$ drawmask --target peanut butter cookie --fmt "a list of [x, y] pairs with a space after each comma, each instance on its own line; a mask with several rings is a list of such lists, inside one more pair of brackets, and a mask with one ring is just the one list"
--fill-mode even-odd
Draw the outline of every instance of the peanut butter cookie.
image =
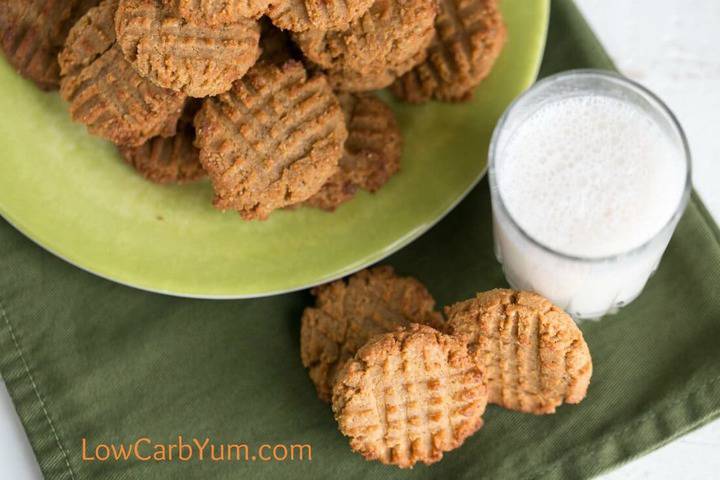
[[353, 198], [358, 189], [364, 189], [371, 192], [377, 192], [399, 169], [402, 150], [402, 136], [393, 111], [381, 100], [373, 94], [346, 94], [337, 95], [345, 116], [348, 132], [344, 153], [337, 171], [323, 186], [320, 191], [306, 201], [307, 205], [329, 211], [333, 211], [341, 204]]
[[209, 25], [217, 25], [234, 23], [243, 18], [248, 18], [257, 19], [269, 8], [269, 0], [162, 0], [166, 7], [174, 10], [187, 20], [194, 23], [203, 23]]
[[377, 334], [389, 332], [412, 323], [426, 324], [438, 328], [442, 327], [443, 320], [439, 312], [434, 311], [435, 301], [425, 287], [415, 278], [397, 276], [391, 267], [383, 266], [361, 271], [345, 280], [339, 280], [316, 288], [312, 291], [316, 298], [316, 305], [305, 309], [302, 317], [301, 332], [301, 357], [304, 366], [309, 369], [309, 374], [316, 387], [319, 397], [324, 401], [330, 402], [335, 374], [357, 351], [368, 339]]
[[328, 79], [337, 91], [352, 92], [364, 92], [392, 86], [397, 78], [396, 72], [403, 71], [408, 71], [426, 59], [426, 50], [422, 50], [415, 56], [407, 60], [405, 64], [397, 65], [394, 69], [390, 69], [382, 67], [374, 70], [367, 70], [362, 72], [346, 69], [334, 69], [328, 73]]
[[69, 76], [78, 74], [114, 45], [116, 40], [114, 16], [117, 8], [118, 0], [105, 0], [94, 8], [89, 9], [74, 25], [68, 33], [64, 47], [58, 56], [61, 76]]
[[346, 29], [350, 22], [359, 17], [367, 11], [373, 3], [373, 0], [275, 0], [269, 7], [267, 14], [275, 25], [284, 30], [300, 32], [312, 29], [323, 30]]
[[239, 18], [236, 22], [214, 26], [200, 22], [185, 20], [175, 12], [164, 7], [160, 0], [120, 0], [116, 18], [116, 30], [119, 44], [126, 58], [136, 69], [140, 75], [149, 79], [159, 86], [177, 91], [193, 97], [202, 97], [219, 94], [228, 91], [233, 81], [243, 76], [256, 61], [260, 53], [259, 44], [260, 29], [258, 23], [252, 19]]
[[200, 148], [200, 159], [212, 182], [216, 193], [215, 206], [220, 209], [236, 209], [244, 219], [265, 219], [274, 210], [304, 201], [317, 192], [335, 171], [343, 152], [343, 145], [347, 136], [343, 114], [338, 101], [323, 75], [309, 76], [302, 64], [296, 61], [289, 61], [280, 66], [264, 62], [256, 65], [226, 93], [206, 100], [195, 120], [197, 135], [196, 145]]
[[476, 298], [447, 307], [445, 311], [448, 318], [446, 331], [466, 342], [470, 352], [482, 368], [488, 388], [488, 401], [509, 409], [537, 414], [554, 413], [557, 406], [566, 403], [579, 403], [585, 396], [592, 372], [592, 361], [581, 331], [570, 316], [544, 298], [534, 293], [498, 289], [478, 294]]
[[170, 137], [157, 136], [138, 147], [118, 146], [119, 151], [125, 160], [143, 176], [154, 183], [167, 184], [176, 183], [180, 184], [194, 181], [202, 178], [206, 175], [199, 161], [199, 151], [193, 144], [195, 137], [193, 118], [200, 106], [199, 101], [191, 101], [187, 103], [176, 128], [176, 134]]
[[481, 427], [487, 399], [481, 371], [471, 359], [464, 344], [458, 340], [428, 327], [414, 324], [402, 330], [375, 337], [359, 350], [353, 359], [347, 363], [338, 375], [333, 391], [333, 409], [341, 432], [350, 438], [350, 447], [368, 459], [409, 469], [418, 462], [429, 464], [439, 461], [445, 452], [458, 448], [467, 438]]
[[105, 0], [99, 5], [89, 10], [70, 31], [65, 48], [60, 57], [62, 76], [60, 94], [69, 104], [71, 116], [75, 121], [86, 124], [89, 132], [122, 145], [139, 146], [158, 134], [172, 135], [186, 99], [184, 95], [159, 87], [141, 77], [125, 59], [115, 41], [113, 18], [117, 5], [117, 0]]
[[41, 89], [48, 90], [59, 88], [60, 72], [57, 57], [63, 46], [68, 32], [77, 19], [100, 1], [98, 0], [2, 0], [0, 4], [0, 46], [10, 64], [23, 76], [35, 82]]
[[392, 90], [395, 95], [408, 102], [419, 103], [434, 99], [448, 101], [468, 100], [472, 95], [472, 91], [490, 72], [504, 45], [506, 38], [506, 29], [498, 6], [499, 0], [440, 0], [440, 10], [435, 22], [436, 34], [428, 49], [426, 60], [404, 75], [393, 84]]
[[353, 21], [347, 29], [335, 31], [313, 30], [295, 34], [294, 38], [307, 58], [325, 71], [333, 87], [339, 90], [354, 91], [384, 88], [425, 58], [424, 54], [434, 35], [434, 21], [437, 14], [437, 0], [377, 0], [363, 16]]

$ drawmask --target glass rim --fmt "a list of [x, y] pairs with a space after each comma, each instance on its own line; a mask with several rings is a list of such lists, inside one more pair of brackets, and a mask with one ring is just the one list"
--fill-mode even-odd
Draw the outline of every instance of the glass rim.
[[[686, 135], [679, 121], [674, 113], [663, 100], [647, 88], [635, 81], [612, 71], [597, 69], [575, 69], [554, 74], [537, 82], [515, 99], [508, 107], [498, 121], [493, 132], [489, 148], [489, 180], [492, 196], [493, 208], [499, 208], [506, 216], [514, 228], [533, 245], [550, 254], [572, 261], [588, 263], [598, 263], [609, 262], [632, 256], [644, 250], [651, 244], [667, 229], [677, 221], [684, 211], [688, 203], [692, 187], [692, 156]], [[615, 254], [595, 257], [572, 255], [558, 250], [547, 245], [535, 238], [519, 225], [506, 206], [496, 182], [495, 173], [495, 164], [499, 139], [511, 114], [527, 99], [530, 94], [547, 85], [558, 80], [577, 77], [596, 78], [615, 81], [624, 88], [638, 92], [648, 97], [653, 107], [666, 115], [673, 130], [678, 136], [682, 145], [686, 169], [685, 181], [682, 196], [674, 212], [659, 230], [639, 245], [628, 250]]]

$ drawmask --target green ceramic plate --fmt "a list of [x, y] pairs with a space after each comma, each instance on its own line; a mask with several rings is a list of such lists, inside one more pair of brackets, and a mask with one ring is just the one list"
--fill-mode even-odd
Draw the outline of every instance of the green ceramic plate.
[[414, 240], [450, 211], [480, 179], [486, 170], [486, 154], [493, 126], [507, 105], [534, 81], [542, 58], [549, 13], [549, 0], [502, 0], [510, 39], [491, 77], [484, 82], [472, 103], [413, 106], [393, 103], [406, 141], [401, 172], [375, 195], [362, 193], [332, 214], [309, 209], [275, 212], [267, 222], [243, 222], [235, 213], [215, 211], [210, 204], [212, 192], [208, 182], [182, 187], [161, 187], [145, 181], [119, 160], [112, 145], [87, 134], [82, 126], [72, 123], [58, 94], [44, 94], [15, 74], [2, 59], [0, 64], [0, 213], [31, 239], [75, 265], [112, 280], [143, 289], [176, 295], [218, 298], [239, 298], [273, 294], [318, 284], [352, 272], [381, 259]]

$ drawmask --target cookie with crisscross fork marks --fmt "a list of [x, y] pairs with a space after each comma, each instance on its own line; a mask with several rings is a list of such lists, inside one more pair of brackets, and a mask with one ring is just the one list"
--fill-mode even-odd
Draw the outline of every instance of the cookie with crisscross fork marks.
[[164, 7], [159, 0], [120, 0], [116, 18], [116, 30], [119, 43], [125, 56], [141, 75], [148, 78], [159, 86], [181, 92], [194, 97], [202, 97], [223, 93], [229, 89], [233, 81], [243, 76], [256, 61], [260, 53], [259, 43], [260, 27], [255, 20], [240, 18], [234, 23], [211, 26], [202, 22], [186, 21], [175, 12]]
[[264, 62], [256, 65], [225, 94], [207, 99], [195, 119], [197, 134], [196, 144], [201, 150], [201, 162], [211, 178], [216, 194], [214, 204], [218, 209], [236, 209], [244, 219], [265, 219], [273, 210], [305, 201], [319, 189], [335, 171], [347, 136], [343, 114], [338, 101], [323, 75], [309, 76], [300, 61], [289, 61], [280, 66]]
[[465, 341], [471, 354], [482, 367], [488, 390], [489, 402], [514, 410], [538, 414], [554, 413], [557, 406], [563, 403], [579, 403], [585, 396], [592, 372], [592, 362], [589, 350], [581, 332], [571, 317], [546, 299], [535, 293], [498, 289], [478, 294], [475, 298], [445, 308], [448, 319], [446, 331]]
[[67, 33], [77, 19], [89, 9], [97, 4], [100, 0], [1, 0], [0, 5], [0, 47], [11, 65], [23, 76], [33, 81], [42, 89], [53, 89], [58, 87], [60, 79], [57, 57], [63, 46]]
[[164, 184], [176, 183], [180, 184], [194, 181], [202, 178], [206, 175], [199, 161], [199, 150], [194, 146], [195, 132], [193, 124], [193, 118], [200, 106], [199, 101], [189, 100], [178, 122], [176, 134], [170, 137], [156, 136], [138, 147], [118, 146], [119, 151], [125, 160], [144, 177], [152, 182]]
[[[366, 13], [352, 22], [348, 28], [336, 31], [311, 30], [293, 35], [298, 45], [308, 59], [326, 71], [329, 79], [335, 89], [348, 91], [378, 89], [386, 87], [424, 58], [423, 54], [434, 35], [434, 22], [437, 12], [437, 0], [377, 0]], [[364, 81], [358, 82], [357, 77], [362, 77]]]
[[192, 22], [201, 22], [210, 25], [216, 25], [234, 23], [243, 18], [250, 18], [257, 19], [269, 8], [269, 0], [162, 0], [166, 6], [175, 10], [184, 18]]
[[359, 188], [376, 193], [399, 169], [402, 150], [402, 136], [393, 111], [381, 100], [371, 93], [353, 94], [345, 93], [337, 95], [345, 116], [348, 133], [343, 156], [338, 164], [338, 170], [323, 186], [320, 191], [307, 200], [306, 205], [332, 211], [341, 204], [353, 198]]
[[335, 373], [374, 335], [389, 332], [412, 323], [426, 324], [438, 328], [442, 327], [442, 315], [434, 310], [435, 302], [426, 288], [416, 278], [396, 276], [391, 266], [383, 266], [361, 271], [345, 280], [339, 280], [316, 288], [312, 291], [316, 298], [316, 306], [305, 308], [301, 323], [301, 359], [317, 389], [318, 395], [323, 401], [330, 402]]
[[92, 8], [78, 20], [69, 32], [63, 49], [58, 56], [61, 76], [77, 75], [84, 68], [91, 64], [100, 56], [112, 47], [116, 40], [114, 16], [117, 8], [118, 0], [105, 0], [95, 8]]
[[438, 100], [453, 101], [470, 99], [473, 90], [490, 72], [504, 45], [506, 38], [506, 29], [498, 6], [499, 0], [440, 0], [440, 10], [435, 22], [436, 34], [428, 49], [426, 60], [398, 79], [393, 85], [392, 91], [398, 97], [409, 102], [418, 103], [434, 98]]
[[481, 428], [487, 398], [481, 372], [471, 359], [464, 344], [458, 340], [428, 327], [414, 324], [403, 330], [376, 336], [358, 351], [353, 360], [349, 361], [338, 375], [333, 391], [333, 409], [341, 432], [350, 438], [350, 447], [368, 459], [408, 468], [419, 462], [430, 464], [439, 461], [445, 452], [459, 447], [467, 437]]
[[185, 101], [185, 95], [159, 87], [140, 76], [125, 59], [115, 41], [114, 31], [111, 26], [117, 4], [116, 0], [107, 0], [90, 10], [70, 31], [65, 49], [60, 57], [63, 74], [60, 93], [69, 104], [72, 119], [85, 124], [90, 132], [122, 145], [137, 146], [157, 135], [173, 135]]
[[297, 32], [305, 31], [310, 29], [327, 30], [347, 28], [350, 22], [359, 17], [367, 11], [373, 3], [373, 0], [278, 0], [271, 3], [267, 14], [275, 25], [284, 30], [289, 30]]

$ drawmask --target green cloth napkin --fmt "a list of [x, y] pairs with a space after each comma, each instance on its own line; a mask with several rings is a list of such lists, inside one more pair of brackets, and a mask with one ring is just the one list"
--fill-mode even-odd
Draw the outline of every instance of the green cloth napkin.
[[[717, 416], [720, 411], [720, 233], [697, 197], [693, 197], [662, 264], [639, 299], [616, 316], [582, 326], [594, 358], [595, 371], [587, 399], [579, 406], [563, 406], [555, 416], [538, 417], [488, 408], [485, 427], [435, 466], [405, 471], [368, 462], [352, 452], [336, 427], [328, 406], [318, 400], [299, 358], [299, 316], [311, 299], [307, 292], [247, 301], [203, 301], [160, 296], [117, 285], [74, 268], [33, 244], [0, 220], [0, 369], [44, 473], [48, 479], [225, 478], [305, 477], [314, 479], [405, 478], [586, 478], [653, 449]], [[488, 187], [484, 181], [444, 220], [423, 237], [388, 260], [400, 273], [418, 276], [443, 305], [472, 296], [477, 291], [506, 285], [493, 255]], [[212, 443], [247, 443], [252, 454], [262, 444], [311, 444], [313, 460], [276, 462], [149, 461], [82, 461], [82, 438], [87, 440], [89, 453], [100, 443], [127, 443], [143, 437], [162, 443], [175, 442], [179, 433], [185, 440], [210, 438]], [[570, 0], [553, 2], [552, 23], [543, 74], [579, 67], [613, 67]]]

